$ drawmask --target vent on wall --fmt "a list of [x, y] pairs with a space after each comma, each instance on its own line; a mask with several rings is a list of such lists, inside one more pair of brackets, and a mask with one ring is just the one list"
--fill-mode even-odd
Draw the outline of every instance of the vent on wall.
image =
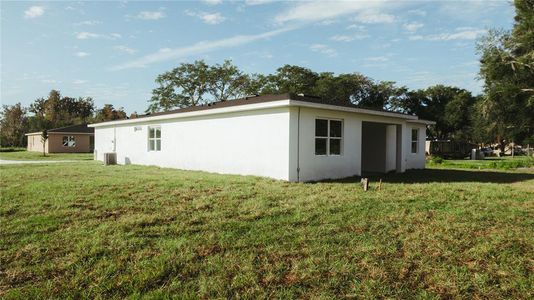
[[142, 129], [142, 127], [140, 126], [135, 126], [134, 128], [134, 132], [141, 131]]

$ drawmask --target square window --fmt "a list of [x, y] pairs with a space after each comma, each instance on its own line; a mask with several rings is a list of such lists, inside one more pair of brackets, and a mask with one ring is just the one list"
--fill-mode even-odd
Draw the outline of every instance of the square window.
[[65, 147], [75, 147], [76, 145], [75, 137], [73, 136], [63, 136], [62, 139], [62, 145]]
[[341, 155], [342, 149], [343, 121], [341, 120], [315, 119], [315, 155]]

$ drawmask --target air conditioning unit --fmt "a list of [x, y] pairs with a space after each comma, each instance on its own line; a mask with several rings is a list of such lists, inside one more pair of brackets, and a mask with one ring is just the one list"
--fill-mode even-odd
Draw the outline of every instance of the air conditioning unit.
[[104, 165], [115, 165], [117, 162], [116, 153], [112, 152], [110, 153], [104, 153]]

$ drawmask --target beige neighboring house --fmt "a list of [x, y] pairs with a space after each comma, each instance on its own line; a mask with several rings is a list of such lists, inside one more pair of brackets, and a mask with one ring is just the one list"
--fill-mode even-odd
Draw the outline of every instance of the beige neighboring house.
[[[44, 146], [46, 153], [88, 153], [93, 152], [94, 146], [94, 128], [87, 127], [87, 124], [79, 124], [81, 125], [76, 125], [53, 129], [48, 130], [48, 138]], [[43, 150], [42, 132], [35, 132], [26, 134], [27, 138], [27, 151], [35, 151], [42, 152]]]

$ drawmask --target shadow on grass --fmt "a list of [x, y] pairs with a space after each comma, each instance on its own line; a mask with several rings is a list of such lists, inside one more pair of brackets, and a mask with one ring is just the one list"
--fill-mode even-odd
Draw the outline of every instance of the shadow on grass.
[[[425, 169], [423, 170], [409, 170], [404, 173], [374, 174], [363, 175], [370, 178], [371, 181], [377, 181], [381, 178], [384, 182], [397, 183], [413, 183], [460, 182], [498, 183], [512, 183], [530, 180], [534, 180], [534, 173], [519, 173], [492, 171], [479, 171], [469, 170], [447, 169]], [[332, 182], [349, 183], [360, 182], [361, 177], [350, 177], [338, 180], [330, 180], [327, 182]]]
[[0, 152], [21, 152], [26, 151], [26, 148], [10, 147], [2, 147], [1, 149], [0, 147]]

